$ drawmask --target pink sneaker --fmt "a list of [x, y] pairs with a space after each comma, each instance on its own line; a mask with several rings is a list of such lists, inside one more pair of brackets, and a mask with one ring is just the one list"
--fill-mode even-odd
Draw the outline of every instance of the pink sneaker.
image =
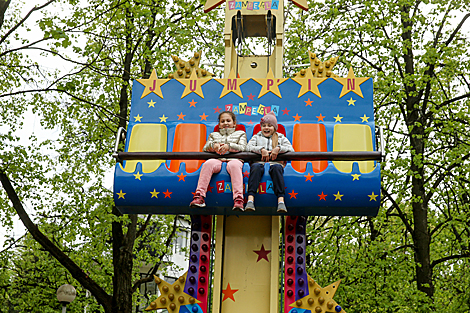
[[197, 207], [204, 207], [206, 206], [205, 202], [204, 197], [201, 196], [197, 194], [193, 197], [193, 201], [190, 203], [190, 207], [194, 208]]
[[235, 211], [244, 211], [244, 203], [243, 199], [239, 198], [236, 198], [234, 201], [234, 205], [232, 210]]

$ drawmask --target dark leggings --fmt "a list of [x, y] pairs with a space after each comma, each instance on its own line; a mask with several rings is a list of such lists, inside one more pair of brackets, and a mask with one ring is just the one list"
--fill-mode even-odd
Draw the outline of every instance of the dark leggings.
[[[270, 164], [269, 173], [271, 178], [273, 182], [274, 192], [277, 197], [284, 197], [285, 193], [285, 188], [283, 175], [284, 171], [284, 167], [279, 164]], [[260, 163], [252, 163], [250, 166], [250, 173], [248, 183], [248, 196], [255, 196], [261, 179], [265, 171], [264, 164]]]

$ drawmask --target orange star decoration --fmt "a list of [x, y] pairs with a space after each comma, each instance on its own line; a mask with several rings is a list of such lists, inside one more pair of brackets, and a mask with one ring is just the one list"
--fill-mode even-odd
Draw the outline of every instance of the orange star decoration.
[[224, 86], [224, 87], [220, 96], [220, 98], [224, 97], [226, 95], [231, 92], [235, 93], [237, 95], [242, 98], [244, 98], [243, 97], [240, 86], [244, 83], [250, 79], [246, 79], [236, 78], [236, 76], [233, 68], [232, 68], [228, 78], [218, 79], [215, 80]]
[[252, 250], [258, 255], [257, 262], [258, 262], [263, 259], [264, 259], [269, 262], [268, 255], [271, 251], [272, 250], [265, 250], [263, 243], [260, 250]]
[[183, 276], [179, 277], [172, 285], [162, 280], [158, 277], [154, 275], [155, 282], [158, 286], [160, 292], [160, 296], [155, 300], [151, 302], [149, 306], [144, 310], [151, 311], [159, 309], [166, 309], [170, 312], [179, 312], [180, 306], [188, 305], [202, 302], [189, 295], [184, 292], [184, 285], [186, 281], [187, 271]]
[[303, 176], [307, 179], [304, 181], [311, 181], [312, 183], [312, 177], [314, 177], [314, 175], [310, 175], [310, 173], [309, 173], [306, 175]]
[[266, 77], [267, 78], [262, 79], [258, 78], [253, 78], [253, 81], [254, 80], [262, 86], [262, 88], [258, 96], [258, 98], [260, 98], [264, 95], [270, 92], [274, 94], [280, 98], [282, 98], [282, 97], [279, 90], [279, 85], [286, 81], [288, 79], [286, 78], [282, 78], [278, 79], [274, 78], [274, 76], [271, 67], [270, 69]]
[[360, 88], [360, 85], [369, 79], [368, 77], [355, 77], [355, 75], [352, 67], [350, 67], [348, 75], [346, 78], [334, 78], [337, 82], [341, 83], [343, 86], [341, 93], [339, 97], [340, 98], [352, 91], [353, 92], [362, 98], [364, 98], [362, 92]]
[[193, 70], [189, 79], [178, 79], [176, 80], [185, 86], [185, 88], [181, 97], [182, 98], [183, 98], [189, 94], [194, 92], [202, 98], [204, 98], [203, 92], [202, 91], [201, 86], [208, 82], [211, 79], [198, 78], [195, 70]]
[[295, 121], [299, 121], [300, 123], [300, 118], [303, 116], [299, 116], [297, 112], [296, 115], [297, 116], [293, 116], [294, 120]]
[[213, 74], [208, 72], [204, 69], [199, 68], [199, 64], [201, 59], [201, 54], [202, 50], [194, 53], [194, 56], [189, 61], [185, 61], [177, 56], [173, 55], [172, 57], [174, 64], [177, 69], [175, 72], [168, 75], [170, 79], [176, 78], [177, 79], [190, 78], [191, 72], [195, 70], [198, 78], [209, 78], [213, 76]]
[[308, 295], [296, 301], [290, 305], [290, 307], [299, 308], [309, 310], [312, 312], [331, 312], [346, 313], [338, 304], [333, 298], [341, 281], [340, 280], [324, 288], [319, 285], [310, 277], [308, 277], [309, 285], [308, 287], [309, 289]]
[[326, 196], [322, 190], [322, 193], [318, 195], [319, 197], [319, 201], [322, 200], [326, 201], [327, 194]]
[[141, 99], [148, 95], [148, 94], [153, 93], [157, 95], [161, 98], [163, 99], [163, 95], [160, 87], [169, 81], [168, 79], [158, 79], [156, 74], [156, 70], [154, 68], [153, 70], [149, 78], [150, 79], [138, 79], [136, 80], [144, 86], [145, 86], [144, 92], [142, 93], [141, 98]]
[[290, 195], [290, 199], [294, 198], [297, 199], [296, 197], [298, 193], [296, 193], [293, 189], [291, 193], [287, 193]]
[[166, 196], [163, 198], [171, 198], [171, 194], [174, 192], [169, 192], [167, 188], [167, 191], [162, 193]]
[[229, 282], [225, 290], [222, 290], [224, 297], [222, 301], [222, 302], [229, 298], [235, 302], [234, 295], [238, 290], [239, 289], [231, 289]]
[[[311, 70], [304, 70], [304, 69], [300, 71], [300, 75], [297, 75], [293, 80], [302, 86], [299, 92], [298, 97], [299, 98], [306, 93], [310, 91], [311, 92], [321, 98], [321, 95], [319, 91], [318, 86], [320, 84], [328, 78], [314, 78], [313, 74]], [[304, 75], [301, 74], [304, 73]]]
[[179, 175], [176, 176], [180, 179], [177, 181], [181, 181], [181, 180], [185, 181], [185, 177], [188, 175], [185, 175], [182, 173]]

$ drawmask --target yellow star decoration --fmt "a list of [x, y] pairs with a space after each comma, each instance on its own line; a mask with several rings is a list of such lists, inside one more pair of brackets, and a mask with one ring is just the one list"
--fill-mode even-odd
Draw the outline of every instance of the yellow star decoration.
[[360, 85], [370, 78], [366, 77], [355, 77], [355, 75], [352, 67], [350, 67], [348, 75], [346, 78], [335, 77], [334, 79], [338, 82], [342, 84], [343, 86], [341, 93], [339, 97], [340, 98], [352, 91], [353, 92], [362, 98], [364, 98], [361, 89], [360, 90]]
[[160, 119], [161, 124], [163, 122], [167, 122], [165, 121], [169, 118], [167, 117], [163, 114], [163, 116], [161, 117], [159, 117]]
[[[310, 277], [308, 277], [309, 284], [308, 289], [309, 287], [308, 295], [296, 301], [289, 306], [291, 307], [309, 310], [312, 312], [338, 312], [334, 309], [339, 305], [333, 298], [340, 284], [341, 280], [331, 284], [327, 287], [323, 288], [319, 285]], [[346, 313], [343, 309], [338, 313]]]
[[189, 94], [194, 92], [202, 98], [204, 98], [203, 92], [202, 91], [201, 86], [208, 82], [211, 79], [198, 79], [197, 75], [195, 70], [193, 70], [189, 79], [178, 79], [176, 80], [185, 86], [185, 88], [181, 97], [181, 99], [188, 95]]
[[137, 122], [141, 122], [142, 116], [141, 117], [138, 113], [138, 115], [134, 117], [136, 123]]
[[338, 200], [342, 201], [342, 196], [343, 196], [345, 195], [341, 195], [339, 191], [338, 192], [337, 194], [333, 194], [335, 197], [335, 201]]
[[343, 122], [341, 121], [343, 117], [342, 117], [338, 114], [335, 118], [334, 116], [335, 122]]
[[362, 120], [362, 122], [368, 122], [368, 119], [371, 117], [367, 117], [364, 113], [364, 116], [359, 118], [363, 119]]
[[157, 192], [155, 188], [154, 190], [150, 192], [152, 194], [151, 198], [155, 197], [156, 198], [158, 199], [158, 194], [161, 192]]
[[355, 180], [359, 180], [359, 177], [362, 175], [358, 174], [354, 174], [350, 175], [353, 177], [353, 182]]
[[288, 79], [286, 78], [279, 78], [281, 79], [274, 78], [273, 72], [271, 68], [270, 68], [266, 78], [262, 79], [257, 78], [259, 79], [253, 78], [253, 80], [254, 80], [262, 86], [262, 88], [258, 96], [258, 98], [262, 98], [261, 97], [269, 92], [271, 92], [276, 95], [280, 98], [282, 98], [282, 97], [279, 90], [279, 85], [286, 81]]
[[125, 197], [123, 197], [127, 194], [125, 193], [123, 193], [121, 189], [119, 193], [115, 193], [119, 196], [118, 199], [122, 198], [125, 199]]
[[232, 92], [239, 96], [239, 97], [243, 98], [243, 97], [240, 86], [244, 83], [250, 79], [246, 79], [236, 78], [236, 76], [233, 68], [232, 68], [228, 78], [221, 79], [217, 79], [215, 80], [224, 86], [224, 87], [220, 96], [220, 98], [224, 97], [226, 95], [231, 92]]
[[199, 64], [201, 59], [202, 50], [194, 53], [194, 55], [189, 61], [185, 61], [177, 56], [173, 55], [172, 58], [175, 66], [177, 70], [167, 76], [171, 79], [175, 78], [177, 79], [190, 78], [191, 71], [195, 70], [198, 78], [210, 78], [214, 75], [206, 70], [199, 68]]
[[168, 79], [158, 79], [156, 74], [156, 70], [154, 68], [153, 70], [149, 78], [150, 79], [137, 79], [138, 82], [145, 86], [144, 92], [142, 93], [141, 98], [141, 99], [153, 92], [161, 98], [163, 99], [163, 95], [161, 90], [161, 86], [165, 84], [165, 83], [169, 81]]
[[153, 99], [149, 102], [147, 102], [149, 106], [148, 105], [149, 109], [151, 107], [155, 107], [155, 103], [157, 103], [153, 101]]
[[184, 285], [186, 281], [187, 271], [183, 276], [179, 277], [172, 285], [162, 280], [158, 277], [154, 276], [156, 284], [157, 284], [160, 292], [160, 296], [155, 300], [151, 302], [149, 306], [144, 310], [151, 311], [159, 309], [166, 309], [170, 312], [179, 312], [180, 306], [188, 305], [202, 302], [189, 295], [184, 292]]
[[355, 104], [356, 100], [353, 100], [352, 97], [348, 100], [347, 99], [348, 105], [348, 106], [352, 105], [355, 106]]
[[141, 180], [141, 178], [143, 175], [144, 174], [140, 174], [138, 171], [137, 174], [133, 174], [135, 177], [135, 179]]
[[379, 196], [377, 195], [375, 195], [373, 191], [371, 195], [367, 195], [370, 197], [370, 201], [378, 201], [375, 199]]
[[314, 77], [311, 70], [306, 70], [306, 74], [304, 75], [297, 75], [293, 80], [302, 86], [299, 92], [298, 97], [299, 98], [306, 93], [310, 91], [311, 92], [321, 98], [321, 95], [319, 91], [318, 86], [320, 84], [328, 78], [314, 78]]

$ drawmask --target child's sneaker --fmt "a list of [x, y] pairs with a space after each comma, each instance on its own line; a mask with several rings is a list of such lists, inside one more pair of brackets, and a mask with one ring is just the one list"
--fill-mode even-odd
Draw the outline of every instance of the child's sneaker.
[[239, 198], [235, 198], [237, 199], [234, 199], [234, 205], [232, 210], [235, 211], [244, 211], [243, 205], [244, 207], [244, 203], [243, 199]]
[[277, 212], [280, 213], [287, 213], [287, 209], [284, 203], [285, 202], [282, 202], [278, 203], [278, 205]]
[[204, 197], [203, 197], [198, 194], [197, 194], [193, 197], [193, 201], [190, 203], [190, 207], [194, 208], [197, 207], [204, 207], [206, 206], [205, 202]]
[[255, 209], [254, 202], [252, 201], [248, 201], [245, 208], [245, 211], [255, 211]]

